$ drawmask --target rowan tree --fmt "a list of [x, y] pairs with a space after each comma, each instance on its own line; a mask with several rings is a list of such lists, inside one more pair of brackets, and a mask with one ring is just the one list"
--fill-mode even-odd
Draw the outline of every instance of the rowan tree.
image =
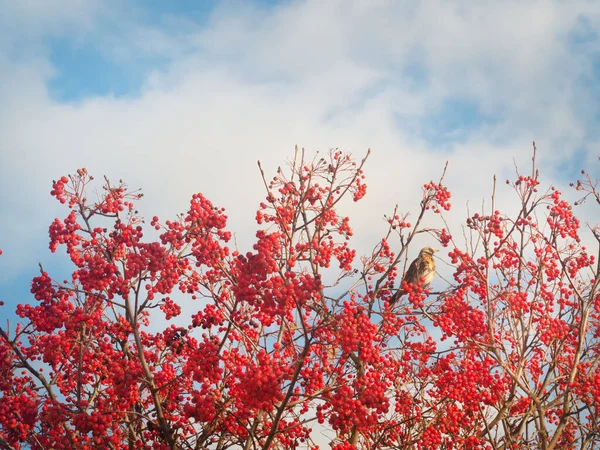
[[[251, 249], [233, 249], [225, 212], [200, 194], [193, 195], [187, 212], [174, 220], [144, 219], [135, 209], [142, 194], [105, 179], [102, 192], [94, 202], [88, 198], [95, 181], [84, 168], [53, 183], [51, 194], [69, 210], [67, 216], [49, 225], [50, 250], [65, 249], [73, 265], [71, 280], [57, 281], [43, 267], [30, 286], [35, 302], [17, 306], [20, 323], [0, 327], [0, 447], [11, 449], [223, 449], [316, 448], [315, 430], [328, 430], [333, 449], [441, 449], [594, 448], [599, 445], [598, 408], [600, 404], [600, 273], [599, 259], [600, 227], [589, 228], [596, 241], [593, 252], [582, 244], [580, 223], [558, 189], [543, 187], [534, 161], [531, 172], [506, 182], [520, 203], [517, 215], [505, 215], [494, 206], [466, 218], [463, 231], [430, 227], [432, 216], [443, 225], [451, 209], [450, 194], [443, 178], [425, 183], [421, 200], [413, 214], [396, 210], [386, 218], [387, 231], [370, 254], [357, 259], [350, 219], [339, 214], [341, 200], [359, 201], [366, 193], [364, 164], [337, 150], [311, 160], [298, 149], [286, 168], [269, 180], [260, 168], [267, 194], [256, 215], [256, 241]], [[452, 267], [453, 280], [435, 293], [418, 284], [407, 286], [409, 293], [391, 306], [388, 302], [399, 285], [408, 252], [424, 232], [435, 237], [446, 251], [440, 254]], [[586, 172], [574, 186], [586, 198], [600, 202], [597, 183]], [[192, 315], [182, 314], [182, 304], [195, 306]]]

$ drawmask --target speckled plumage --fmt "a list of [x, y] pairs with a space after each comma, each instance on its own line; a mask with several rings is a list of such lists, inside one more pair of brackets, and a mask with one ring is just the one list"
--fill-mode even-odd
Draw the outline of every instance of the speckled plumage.
[[[409, 284], [413, 284], [422, 283], [422, 288], [427, 288], [434, 278], [436, 269], [433, 255], [437, 250], [430, 247], [424, 247], [420, 252], [418, 257], [411, 263], [402, 280]], [[392, 305], [407, 292], [402, 289], [402, 283], [400, 283], [400, 288], [392, 297], [389, 304]]]

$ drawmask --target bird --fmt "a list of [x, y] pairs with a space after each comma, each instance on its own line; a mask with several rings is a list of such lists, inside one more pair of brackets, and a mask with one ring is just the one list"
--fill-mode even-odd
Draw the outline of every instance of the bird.
[[399, 289], [392, 297], [389, 302], [391, 306], [401, 298], [407, 291], [402, 288], [402, 282], [415, 285], [421, 282], [421, 287], [424, 289], [428, 287], [434, 278], [436, 269], [433, 254], [439, 250], [429, 247], [424, 247], [421, 250], [417, 258], [413, 260], [404, 276]]

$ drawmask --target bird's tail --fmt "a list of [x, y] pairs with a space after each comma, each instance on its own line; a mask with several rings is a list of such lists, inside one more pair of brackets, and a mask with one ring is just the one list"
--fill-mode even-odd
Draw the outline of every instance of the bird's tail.
[[406, 291], [402, 289], [398, 289], [391, 298], [389, 302], [390, 306], [394, 305], [405, 293], [406, 295]]

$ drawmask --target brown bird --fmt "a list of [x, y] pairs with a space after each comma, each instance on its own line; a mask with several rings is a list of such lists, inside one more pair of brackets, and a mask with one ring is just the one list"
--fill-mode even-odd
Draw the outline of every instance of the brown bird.
[[[409, 284], [416, 284], [421, 283], [422, 288], [427, 288], [434, 278], [436, 269], [433, 254], [439, 250], [429, 247], [425, 247], [420, 251], [419, 255], [410, 265], [402, 280]], [[389, 303], [392, 305], [408, 291], [402, 289], [402, 283], [400, 283], [400, 287], [396, 293], [392, 297]]]

